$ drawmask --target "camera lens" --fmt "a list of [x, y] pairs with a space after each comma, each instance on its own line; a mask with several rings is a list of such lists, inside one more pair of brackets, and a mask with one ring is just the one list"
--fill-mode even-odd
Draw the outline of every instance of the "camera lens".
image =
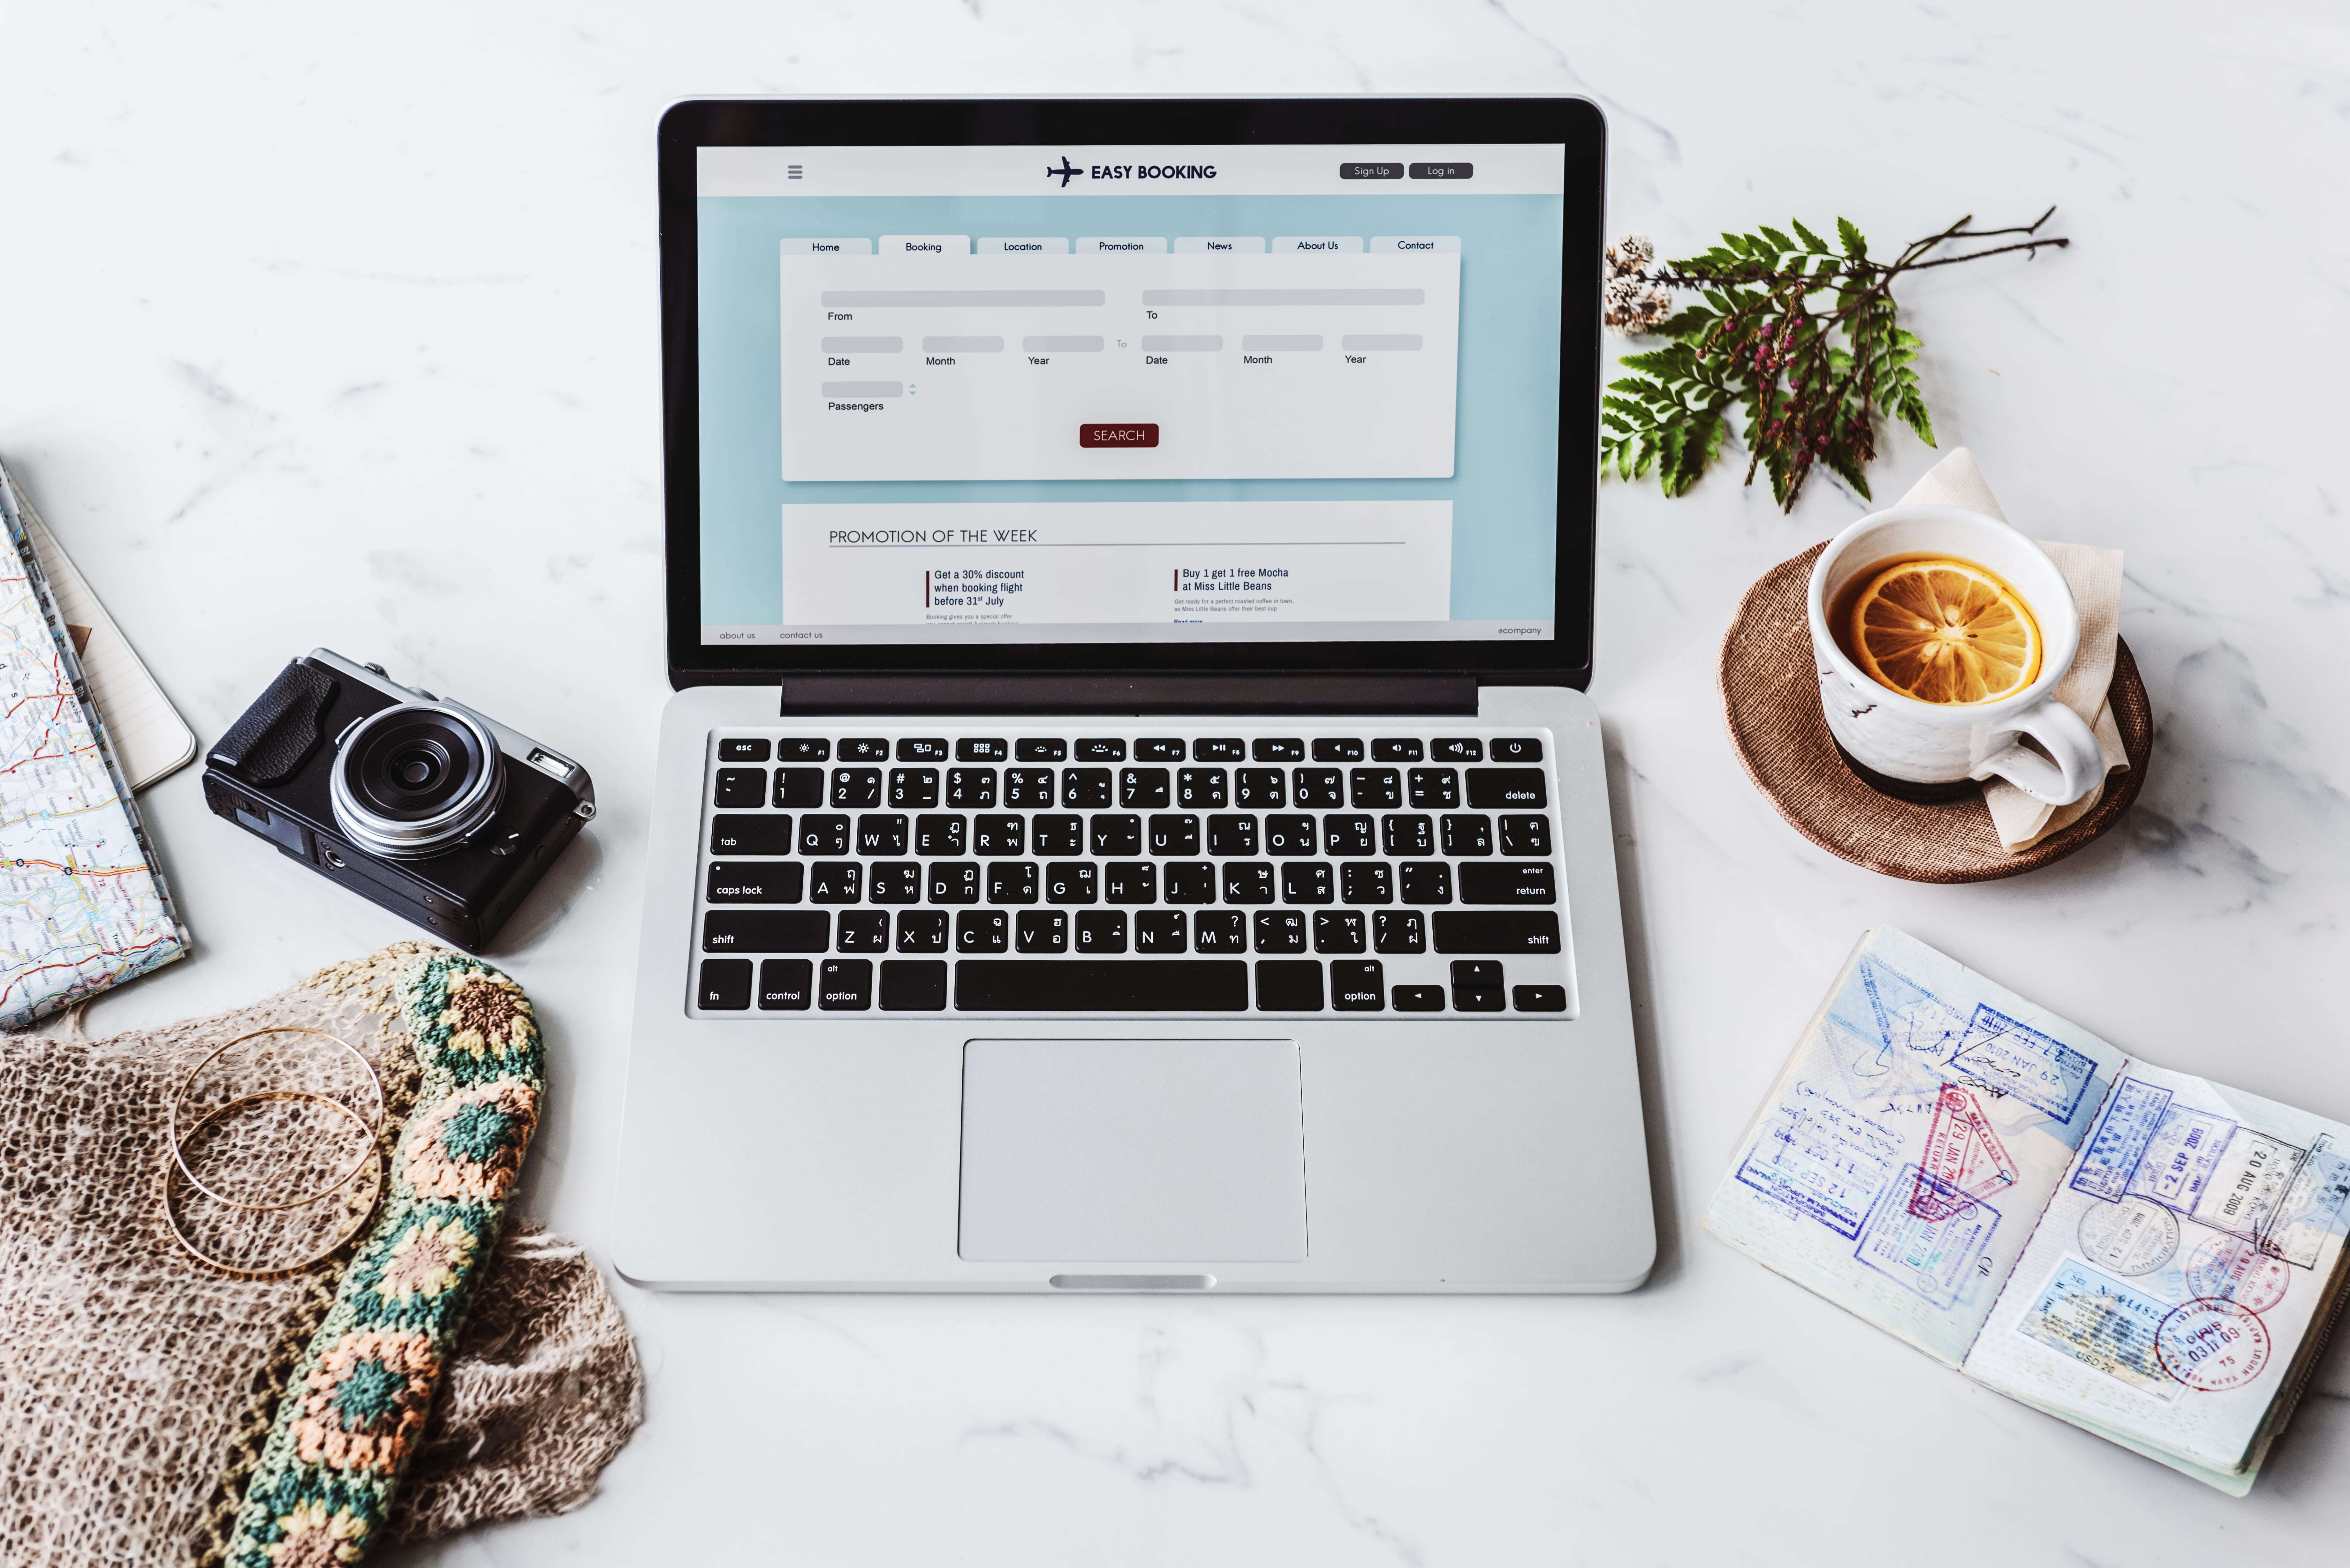
[[340, 742], [329, 788], [338, 826], [359, 846], [387, 857], [411, 858], [442, 852], [479, 829], [494, 816], [503, 794], [502, 756], [483, 722], [463, 710], [441, 703], [403, 703], [380, 711], [348, 730]]

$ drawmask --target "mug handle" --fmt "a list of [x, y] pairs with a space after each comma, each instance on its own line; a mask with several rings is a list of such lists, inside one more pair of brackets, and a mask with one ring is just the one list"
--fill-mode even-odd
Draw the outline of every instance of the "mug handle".
[[2102, 752], [2090, 727], [2069, 707], [2051, 697], [2006, 722], [2001, 730], [2029, 734], [2045, 747], [2054, 763], [2013, 740], [2002, 750], [1972, 765], [1970, 775], [1978, 779], [1995, 774], [2042, 803], [2060, 806], [2081, 799], [2103, 778], [2106, 770]]

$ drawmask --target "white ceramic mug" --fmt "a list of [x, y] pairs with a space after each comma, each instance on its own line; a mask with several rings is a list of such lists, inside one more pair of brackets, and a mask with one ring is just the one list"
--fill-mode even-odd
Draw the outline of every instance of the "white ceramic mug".
[[[1814, 564], [1809, 584], [1807, 611], [1824, 712], [1834, 739], [1867, 781], [1887, 794], [1912, 799], [1948, 799], [1968, 793], [1968, 782], [1999, 775], [2044, 804], [2067, 805], [2086, 794], [2104, 774], [2103, 759], [2091, 730], [2075, 712], [2051, 696], [2076, 656], [2080, 630], [2077, 608], [2062, 572], [2045, 552], [2009, 524], [1979, 512], [1945, 505], [1898, 505], [1863, 517], [1832, 539]], [[1854, 579], [1892, 559], [1943, 555], [1981, 565], [2009, 583], [2030, 607], [2042, 636], [2040, 672], [2023, 690], [1994, 701], [1950, 705], [1923, 702], [1876, 682], [1839, 648], [1828, 627], [1827, 610]], [[2045, 757], [2022, 743], [2027, 734], [2045, 750]]]

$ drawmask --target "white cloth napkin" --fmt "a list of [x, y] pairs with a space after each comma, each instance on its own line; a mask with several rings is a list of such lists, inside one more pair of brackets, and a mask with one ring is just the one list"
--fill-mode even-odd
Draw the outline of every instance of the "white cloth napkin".
[[[2040, 540], [2073, 591], [2080, 620], [2079, 646], [2073, 664], [2053, 694], [2091, 725], [2108, 773], [2129, 765], [2106, 696], [2115, 669], [2124, 554], [2120, 550]], [[2055, 807], [2041, 802], [1996, 776], [1983, 782], [1983, 798], [2005, 848], [2018, 852], [2076, 820], [2096, 805], [2105, 785], [2102, 779], [2079, 801]], [[1955, 448], [1904, 495], [1902, 503], [1960, 506], [2008, 521], [1968, 448]]]

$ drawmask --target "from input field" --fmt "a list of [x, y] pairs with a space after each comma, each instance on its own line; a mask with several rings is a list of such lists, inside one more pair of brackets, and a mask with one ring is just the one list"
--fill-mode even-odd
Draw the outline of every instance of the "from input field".
[[820, 303], [825, 308], [884, 307], [948, 308], [1070, 306], [1100, 306], [1106, 303], [1106, 291], [1094, 289], [874, 289], [867, 290], [827, 290], [821, 293]]
[[1261, 288], [1145, 289], [1141, 296], [1145, 306], [1418, 306], [1425, 304], [1425, 291], [1419, 288]]

